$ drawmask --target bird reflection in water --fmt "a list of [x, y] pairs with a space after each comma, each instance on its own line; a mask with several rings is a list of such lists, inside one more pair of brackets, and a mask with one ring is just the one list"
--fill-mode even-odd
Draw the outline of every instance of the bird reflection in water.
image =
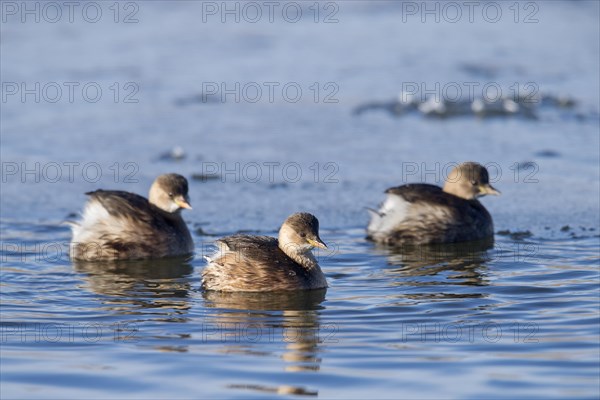
[[[272, 349], [284, 348], [281, 358], [284, 362], [284, 370], [293, 372], [306, 371], [318, 371], [322, 360], [320, 356], [322, 343], [335, 339], [335, 326], [321, 326], [319, 312], [322, 308], [321, 303], [325, 300], [326, 289], [318, 290], [252, 293], [204, 291], [203, 296], [208, 310], [212, 309], [205, 321], [203, 328], [203, 339], [222, 345], [221, 352], [261, 356], [272, 356], [277, 354]], [[306, 389], [286, 386], [272, 387], [257, 385], [233, 384], [231, 388], [255, 390], [272, 393], [307, 395], [317, 395]]]
[[74, 267], [77, 272], [83, 274], [87, 283], [86, 288], [100, 295], [109, 297], [102, 299], [102, 304], [122, 314], [146, 315], [148, 309], [155, 309], [153, 316], [162, 315], [163, 320], [169, 322], [181, 321], [185, 313], [191, 307], [188, 300], [189, 292], [192, 288], [192, 279], [193, 269], [189, 258], [165, 258], [167, 259], [111, 262], [86, 262], [78, 261], [74, 262]]
[[[394, 279], [392, 284], [399, 286], [463, 285], [468, 286], [485, 286], [489, 284], [488, 279], [481, 273], [487, 268], [485, 264], [493, 258], [489, 251], [494, 247], [494, 242], [491, 238], [480, 241], [459, 243], [393, 247], [381, 245], [376, 246], [375, 251], [386, 256], [388, 264], [394, 268], [385, 270], [385, 274], [402, 279], [401, 281]], [[443, 293], [425, 293], [417, 295], [421, 298], [439, 298]], [[482, 295], [474, 294], [454, 293], [446, 297], [479, 297]]]

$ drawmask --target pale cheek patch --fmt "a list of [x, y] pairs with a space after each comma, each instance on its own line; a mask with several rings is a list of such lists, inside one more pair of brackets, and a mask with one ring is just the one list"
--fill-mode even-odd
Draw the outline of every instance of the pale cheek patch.
[[172, 213], [176, 211], [180, 208], [174, 201], [170, 201], [169, 203], [169, 207], [167, 211], [171, 213]]

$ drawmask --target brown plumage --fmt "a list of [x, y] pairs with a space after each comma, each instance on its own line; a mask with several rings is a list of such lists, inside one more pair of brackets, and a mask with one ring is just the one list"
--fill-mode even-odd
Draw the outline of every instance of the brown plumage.
[[457, 166], [450, 174], [443, 188], [427, 184], [409, 184], [388, 189], [385, 193], [389, 196], [378, 211], [371, 210], [372, 219], [367, 229], [369, 239], [377, 242], [391, 245], [445, 243], [451, 243], [477, 240], [493, 237], [493, 222], [491, 216], [477, 198], [487, 194], [500, 194], [489, 183], [488, 170], [476, 163], [468, 162]]
[[181, 216], [181, 208], [192, 208], [189, 204], [187, 179], [178, 174], [166, 174], [158, 177], [151, 187], [149, 200], [136, 194], [122, 191], [110, 191], [102, 190], [86, 193], [90, 198], [84, 210], [81, 221], [72, 224], [73, 237], [71, 245], [71, 258], [84, 261], [158, 258], [172, 256], [182, 256], [192, 254], [194, 246], [190, 233]]
[[208, 258], [209, 263], [203, 272], [203, 288], [207, 290], [256, 292], [313, 289], [327, 287], [326, 279], [310, 250], [314, 247], [326, 247], [318, 236], [319, 223], [315, 216], [307, 213], [297, 213], [289, 217], [281, 227], [278, 239], [266, 236], [236, 235], [225, 237], [216, 242], [219, 248], [217, 254]]

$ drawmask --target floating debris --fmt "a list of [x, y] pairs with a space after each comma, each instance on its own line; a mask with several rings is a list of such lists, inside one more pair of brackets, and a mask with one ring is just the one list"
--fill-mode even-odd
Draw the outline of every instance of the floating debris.
[[217, 96], [209, 94], [200, 93], [200, 94], [193, 95], [186, 97], [179, 98], [174, 101], [175, 105], [181, 107], [190, 105], [195, 104], [209, 104], [222, 103], [221, 96]]
[[430, 117], [436, 117], [443, 118], [451, 115], [455, 116], [471, 114], [472, 106], [469, 102], [449, 102], [432, 97], [417, 106], [418, 110], [424, 115]]
[[516, 240], [523, 240], [531, 237], [534, 235], [529, 230], [525, 231], [517, 231], [513, 232], [509, 230], [502, 230], [497, 232], [498, 235], [505, 236], [509, 236], [511, 239]]
[[567, 225], [563, 226], [560, 230], [562, 232], [567, 232], [571, 230], [569, 229], [571, 229], [569, 225]]
[[521, 162], [517, 163], [517, 170], [520, 171], [526, 170], [533, 169], [534, 171], [537, 170], [538, 166], [535, 162], [529, 161], [524, 161], [526, 162]]
[[556, 151], [547, 149], [546, 150], [542, 150], [534, 154], [535, 156], [540, 157], [551, 158], [560, 157], [560, 153]]
[[219, 174], [209, 174], [199, 173], [195, 173], [190, 177], [194, 180], [196, 180], [202, 182], [206, 182], [210, 180], [216, 180], [221, 179], [221, 175]]
[[232, 384], [227, 386], [227, 388], [236, 389], [249, 390], [253, 390], [258, 392], [279, 394], [280, 395], [288, 395], [311, 396], [318, 396], [318, 391], [314, 391], [310, 390], [300, 387], [296, 387], [284, 385], [271, 387], [260, 385], [246, 384], [248, 385], [238, 384]]
[[574, 108], [578, 103], [574, 98], [567, 96], [561, 96], [547, 95], [541, 97], [541, 106], [550, 106], [562, 108]]
[[268, 185], [269, 189], [274, 189], [285, 188], [288, 186], [287, 182], [280, 182], [276, 183], [272, 183]]
[[186, 158], [186, 155], [182, 147], [178, 146], [176, 146], [169, 151], [162, 154], [158, 157], [159, 160], [164, 161], [178, 161], [182, 160]]
[[536, 119], [537, 117], [530, 103], [521, 100], [520, 98], [516, 100], [508, 98], [503, 98], [493, 101], [485, 100], [481, 98], [476, 98], [471, 104], [471, 111], [479, 117], [510, 116], [520, 116], [531, 119]]
[[[438, 95], [421, 98], [412, 92], [401, 92], [395, 100], [370, 102], [360, 105], [353, 110], [353, 115], [359, 115], [368, 111], [379, 110], [386, 111], [396, 116], [414, 113], [427, 117], [444, 118], [463, 116], [473, 116], [482, 118], [499, 117], [518, 117], [533, 120], [539, 119], [538, 112], [542, 109], [571, 109], [577, 105], [577, 101], [570, 97], [549, 95], [527, 96], [504, 96], [494, 99], [479, 97], [472, 99], [449, 99]], [[578, 111], [569, 115], [582, 120], [588, 117]]]

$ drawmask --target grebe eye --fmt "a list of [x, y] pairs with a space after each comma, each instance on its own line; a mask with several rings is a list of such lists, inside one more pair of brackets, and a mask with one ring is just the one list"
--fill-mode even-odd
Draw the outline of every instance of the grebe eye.
[[170, 198], [173, 198], [173, 193], [171, 192], [169, 192], [168, 195]]
[[477, 181], [473, 180], [472, 179], [471, 183], [474, 187], [475, 186], [477, 185]]

